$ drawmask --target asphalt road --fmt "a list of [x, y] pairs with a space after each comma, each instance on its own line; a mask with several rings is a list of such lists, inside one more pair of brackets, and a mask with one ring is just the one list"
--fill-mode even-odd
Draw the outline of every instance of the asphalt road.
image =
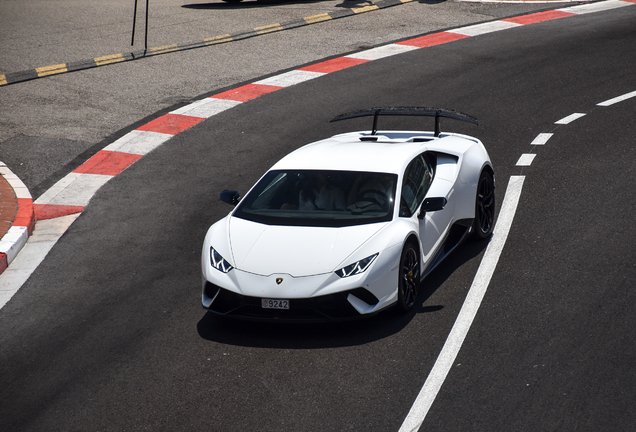
[[[469, 243], [429, 276], [419, 309], [409, 316], [386, 314], [353, 324], [292, 326], [225, 322], [208, 315], [199, 307], [199, 250], [206, 227], [230, 210], [216, 201], [219, 191], [230, 186], [243, 191], [279, 157], [303, 143], [353, 128], [366, 128], [365, 123], [327, 123], [335, 114], [377, 105], [442, 105], [478, 116], [480, 127], [449, 123], [454, 130], [476, 135], [486, 143], [497, 171], [499, 205], [509, 176], [526, 175], [524, 190], [508, 242], [480, 310], [456, 361], [421, 430], [630, 430], [636, 419], [631, 406], [636, 398], [634, 335], [635, 235], [629, 230], [634, 209], [633, 149], [635, 98], [604, 108], [596, 104], [634, 90], [635, 11], [623, 9], [557, 20], [472, 38], [361, 65], [261, 97], [216, 116], [178, 135], [105, 185], [28, 282], [0, 312], [0, 427], [4, 430], [386, 430], [398, 430], [443, 346], [477, 269], [485, 244]], [[531, 167], [515, 166], [522, 153], [537, 154]], [[587, 114], [569, 125], [555, 125], [556, 121], [576, 112]], [[555, 133], [544, 146], [530, 145], [538, 133]], [[408, 119], [396, 118], [390, 124], [397, 128], [413, 126]]]
[[[0, 159], [22, 179], [36, 199], [59, 179], [120, 136], [147, 121], [182, 104], [231, 86], [322, 59], [433, 31], [555, 7], [545, 4], [488, 4], [443, 2], [423, 3], [413, 2], [389, 8], [229, 43], [173, 53], [0, 87]], [[144, 49], [144, 2], [140, 0], [135, 45], [131, 47], [133, 0], [118, 0], [98, 3], [83, 1], [34, 1], [27, 4], [15, 0], [0, 2], [0, 75], [14, 72]], [[307, 1], [266, 4], [251, 1], [229, 6], [222, 2], [177, 4], [171, 1], [153, 1], [150, 6], [148, 38], [148, 48], [193, 42], [220, 35], [245, 33], [251, 29], [327, 13], [336, 13], [366, 2]]]

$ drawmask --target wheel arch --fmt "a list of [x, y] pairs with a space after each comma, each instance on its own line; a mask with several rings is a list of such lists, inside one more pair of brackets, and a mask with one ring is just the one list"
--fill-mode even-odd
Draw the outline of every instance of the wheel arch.
[[403, 248], [408, 244], [412, 244], [417, 250], [420, 257], [422, 256], [422, 248], [421, 243], [419, 238], [415, 233], [411, 232], [405, 239], [403, 243]]
[[[496, 214], [495, 185], [495, 179], [494, 170], [489, 166], [485, 166], [480, 173], [475, 200], [475, 216], [473, 222], [473, 228], [472, 230], [473, 238], [479, 240], [487, 238], [491, 236], [494, 228]], [[488, 195], [491, 196], [488, 202], [480, 200], [480, 192], [482, 178], [487, 179], [489, 176], [491, 185]]]
[[481, 176], [481, 172], [486, 171], [493, 177], [493, 184], [495, 180], [495, 173], [493, 168], [491, 164], [489, 163], [485, 163], [480, 174]]

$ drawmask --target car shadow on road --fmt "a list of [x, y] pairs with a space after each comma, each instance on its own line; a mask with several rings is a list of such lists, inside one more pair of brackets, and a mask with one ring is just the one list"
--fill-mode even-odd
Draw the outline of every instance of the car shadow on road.
[[257, 322], [223, 318], [208, 311], [197, 324], [198, 334], [205, 340], [230, 345], [261, 348], [300, 349], [318, 349], [361, 345], [382, 339], [398, 333], [408, 325], [416, 315], [434, 313], [442, 310], [444, 305], [430, 305], [426, 302], [449, 278], [454, 272], [467, 262], [475, 258], [483, 252], [488, 244], [488, 240], [476, 242], [466, 242], [450, 255], [424, 280], [418, 299], [418, 306], [408, 314], [399, 313], [394, 307], [369, 317], [352, 321], [317, 323]]
[[217, 9], [221, 10], [226, 9], [243, 9], [256, 8], [280, 5], [289, 5], [302, 4], [321, 3], [325, 0], [248, 0], [244, 1], [230, 1], [228, 2], [222, 1], [206, 3], [185, 4], [180, 7], [190, 9], [208, 10]]

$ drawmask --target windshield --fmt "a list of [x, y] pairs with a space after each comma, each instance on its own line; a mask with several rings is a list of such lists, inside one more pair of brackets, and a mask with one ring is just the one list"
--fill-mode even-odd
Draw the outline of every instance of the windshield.
[[288, 171], [276, 170], [267, 173], [241, 202], [233, 215], [240, 218], [270, 225], [279, 225], [340, 227], [389, 221], [392, 219], [397, 175], [380, 173], [318, 170], [304, 170]]

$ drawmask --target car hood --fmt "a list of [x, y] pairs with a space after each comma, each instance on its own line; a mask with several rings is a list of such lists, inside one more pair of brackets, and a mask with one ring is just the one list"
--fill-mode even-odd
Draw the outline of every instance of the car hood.
[[363, 244], [387, 224], [380, 223], [338, 228], [320, 227], [271, 226], [232, 217], [229, 224], [229, 235], [233, 258], [234, 267], [239, 270], [265, 276], [276, 274], [288, 274], [295, 277], [309, 276], [332, 272], [349, 263], [344, 261]]

